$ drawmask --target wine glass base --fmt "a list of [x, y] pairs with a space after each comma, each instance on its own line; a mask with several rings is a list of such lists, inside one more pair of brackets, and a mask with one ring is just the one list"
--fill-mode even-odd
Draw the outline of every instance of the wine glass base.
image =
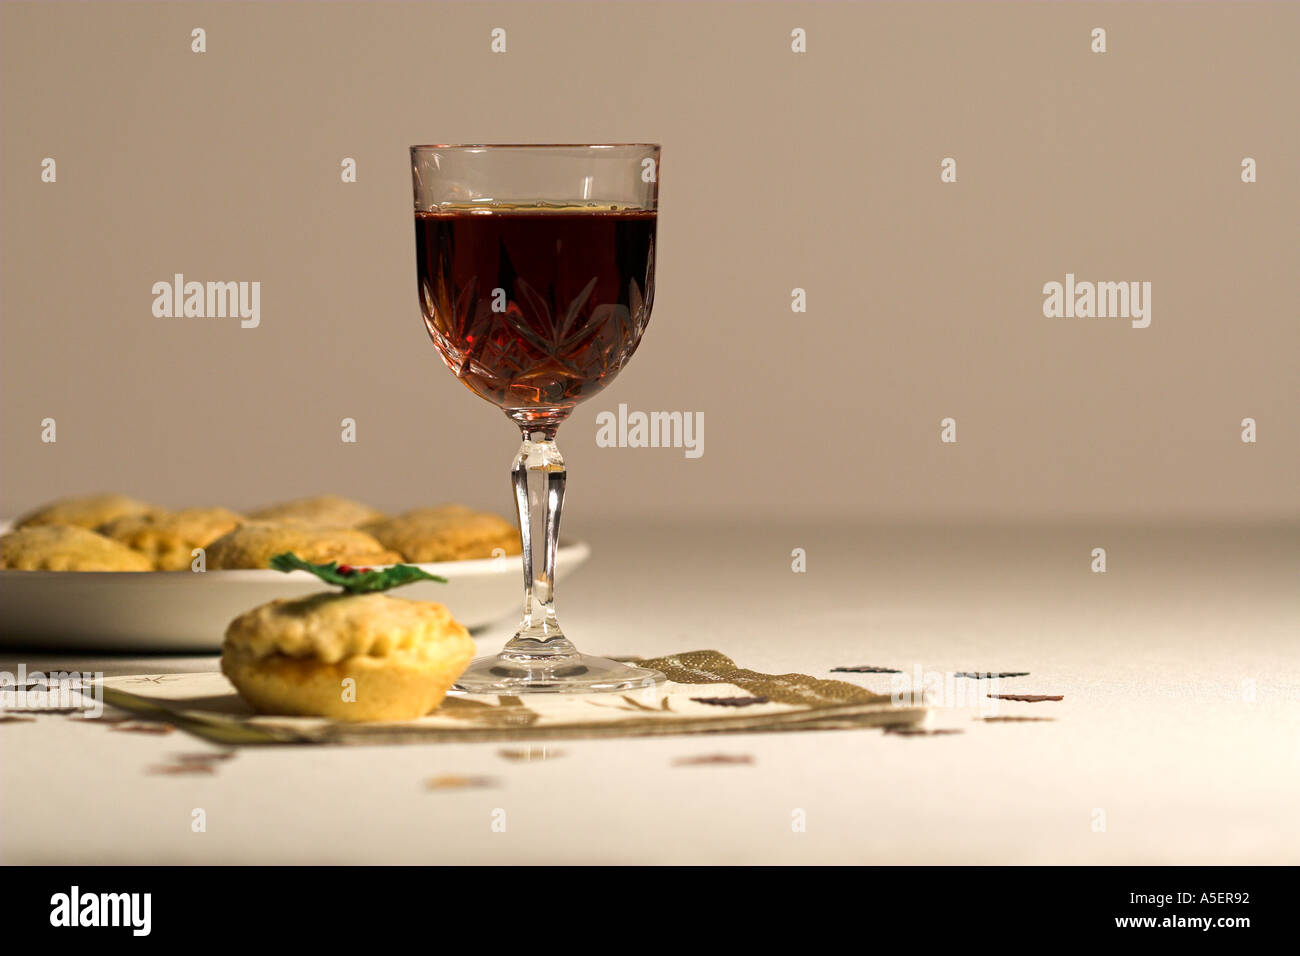
[[566, 655], [562, 657], [525, 657], [503, 654], [475, 659], [452, 687], [452, 693], [512, 695], [531, 693], [590, 693], [628, 691], [652, 686], [667, 679], [660, 672], [603, 658], [581, 654]]

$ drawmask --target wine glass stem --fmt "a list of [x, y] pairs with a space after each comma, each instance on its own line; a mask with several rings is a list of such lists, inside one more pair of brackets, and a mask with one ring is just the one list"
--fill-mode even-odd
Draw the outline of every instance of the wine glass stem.
[[512, 478], [521, 532], [525, 595], [522, 621], [517, 633], [504, 649], [503, 656], [517, 660], [553, 659], [577, 654], [576, 650], [560, 629], [554, 613], [555, 560], [566, 479], [565, 463], [554, 441], [554, 430], [542, 431], [525, 426], [522, 430], [523, 441], [512, 466]]

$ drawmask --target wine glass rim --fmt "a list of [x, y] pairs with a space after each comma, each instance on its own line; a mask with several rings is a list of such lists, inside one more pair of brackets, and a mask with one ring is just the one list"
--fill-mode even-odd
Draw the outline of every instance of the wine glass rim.
[[598, 149], [617, 148], [645, 148], [662, 149], [661, 145], [656, 143], [627, 143], [546, 143], [542, 144], [508, 143], [486, 144], [418, 144], [410, 146], [410, 150], [455, 149]]

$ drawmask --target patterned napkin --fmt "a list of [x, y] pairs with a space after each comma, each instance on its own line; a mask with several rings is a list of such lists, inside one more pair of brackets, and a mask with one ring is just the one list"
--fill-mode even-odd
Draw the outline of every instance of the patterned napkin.
[[682, 734], [851, 729], [870, 726], [919, 724], [927, 714], [924, 706], [894, 706], [889, 695], [874, 694], [851, 683], [796, 674], [770, 675], [741, 668], [719, 652], [704, 649], [636, 662], [664, 673], [668, 682], [625, 694], [534, 694], [523, 696], [467, 695], [448, 697], [433, 714], [411, 722], [343, 723], [321, 718], [254, 715], [221, 673], [149, 675], [103, 679], [104, 703], [144, 716], [169, 722], [201, 737], [228, 745], [274, 743], [350, 743], [519, 741]]

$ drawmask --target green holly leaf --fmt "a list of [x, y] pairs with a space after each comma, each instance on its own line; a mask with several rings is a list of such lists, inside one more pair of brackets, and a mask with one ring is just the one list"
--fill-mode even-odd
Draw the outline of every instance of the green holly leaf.
[[316, 564], [303, 560], [290, 551], [272, 557], [269, 563], [271, 568], [283, 572], [298, 570], [308, 571], [327, 583], [339, 586], [350, 593], [372, 593], [384, 591], [420, 580], [429, 580], [446, 584], [448, 579], [430, 574], [414, 566], [401, 564], [390, 566], [382, 569], [356, 568], [331, 562], [324, 564]]

